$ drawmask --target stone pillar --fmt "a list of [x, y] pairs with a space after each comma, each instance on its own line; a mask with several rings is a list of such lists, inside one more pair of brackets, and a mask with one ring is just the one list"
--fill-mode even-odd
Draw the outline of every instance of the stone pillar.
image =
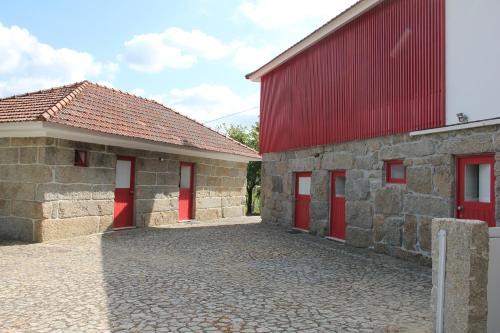
[[438, 230], [445, 230], [447, 235], [446, 268], [444, 306], [444, 332], [451, 333], [457, 333], [468, 332], [473, 333], [486, 332], [487, 326], [487, 314], [488, 310], [487, 301], [488, 256], [489, 248], [488, 227], [483, 221], [461, 220], [446, 218], [432, 220], [432, 261], [433, 265], [432, 278], [433, 283], [432, 294], [432, 309], [433, 321], [435, 325], [439, 255]]
[[312, 172], [311, 189], [310, 221], [310, 227], [309, 231], [311, 235], [325, 236], [329, 235], [329, 206], [330, 172], [327, 170], [315, 170]]

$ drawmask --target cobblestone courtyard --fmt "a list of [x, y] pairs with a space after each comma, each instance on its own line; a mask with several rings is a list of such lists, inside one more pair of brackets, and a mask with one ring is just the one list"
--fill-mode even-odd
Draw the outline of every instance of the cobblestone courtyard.
[[425, 327], [430, 317], [429, 305], [431, 282], [430, 269], [361, 250], [354, 249], [302, 234], [291, 234], [279, 228], [260, 224], [256, 217], [225, 222], [223, 227], [216, 223], [153, 229], [139, 229], [40, 244], [3, 244], [0, 249], [0, 332], [101, 332], [106, 331], [143, 332], [369, 332], [389, 326]]

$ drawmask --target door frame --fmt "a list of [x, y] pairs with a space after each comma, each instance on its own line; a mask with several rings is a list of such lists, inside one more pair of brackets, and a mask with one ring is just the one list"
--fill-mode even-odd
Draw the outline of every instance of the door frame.
[[[187, 221], [193, 219], [194, 213], [193, 215], [194, 207], [194, 192], [195, 184], [194, 173], [195, 163], [193, 162], [182, 162], [181, 160], [179, 167], [179, 194], [180, 196], [181, 184], [181, 170], [182, 166], [190, 166], [191, 170], [190, 171], [190, 193], [189, 208], [188, 206], [189, 212]], [[179, 203], [178, 218], [178, 222], [186, 221], [186, 219], [181, 220], [179, 217], [180, 213], [180, 201]]]
[[[344, 243], [345, 243], [345, 237], [344, 239], [336, 237], [333, 236], [333, 224], [334, 204], [333, 205], [334, 198], [335, 193], [336, 195], [335, 186], [335, 177], [337, 176], [341, 176], [346, 177], [346, 170], [332, 170], [330, 173], [330, 196], [329, 223], [329, 234], [328, 238]], [[346, 202], [345, 195], [344, 197], [344, 217], [345, 229], [347, 229], [346, 213], [345, 208]]]
[[[496, 178], [494, 169], [495, 169], [495, 153], [486, 153], [482, 154], [456, 155], [455, 158], [455, 164], [456, 172], [455, 179], [456, 183], [455, 196], [456, 194], [454, 212], [454, 217], [458, 219], [460, 202], [462, 195], [464, 195], [464, 181], [461, 173], [460, 166], [460, 161], [467, 159], [474, 161], [480, 161], [486, 159], [493, 161], [490, 172], [491, 172], [490, 177], [490, 205], [492, 206], [494, 219], [496, 220], [496, 199], [495, 186]], [[492, 226], [488, 224], [489, 227], [496, 227], [496, 225]]]
[[[113, 229], [116, 230], [131, 228], [134, 228], [136, 224], [135, 217], [135, 164], [136, 158], [131, 156], [117, 155], [116, 161], [120, 160], [131, 161], [130, 180], [130, 193], [132, 196], [131, 212], [132, 218], [130, 226], [121, 227], [115, 228], [115, 213], [113, 210]], [[116, 180], [115, 180], [114, 193], [116, 190]], [[115, 166], [115, 179], [116, 179], [116, 164]], [[114, 200], [114, 205], [116, 204]]]
[[[297, 216], [296, 212], [297, 206], [298, 197], [297, 199], [298, 193], [298, 188], [299, 184], [298, 179], [300, 177], [310, 177], [311, 179], [311, 188], [312, 186], [312, 171], [305, 171], [301, 172], [295, 172], [294, 181], [294, 197], [293, 218], [293, 229], [300, 230], [300, 231], [309, 232], [310, 222], [310, 212], [308, 213], [309, 215], [308, 228], [306, 229], [301, 228], [297, 227]], [[311, 197], [311, 193], [310, 192], [309, 197]], [[310, 203], [309, 205], [309, 210], [310, 208]]]

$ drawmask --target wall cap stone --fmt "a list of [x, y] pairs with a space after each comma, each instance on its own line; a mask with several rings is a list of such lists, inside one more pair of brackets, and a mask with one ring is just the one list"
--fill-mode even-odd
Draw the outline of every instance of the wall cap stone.
[[441, 229], [446, 231], [446, 258], [444, 292], [444, 332], [462, 333], [486, 332], [488, 308], [487, 297], [489, 245], [488, 227], [485, 222], [474, 220], [463, 220], [451, 218], [434, 218], [432, 222], [432, 252], [433, 270], [432, 279], [433, 283], [432, 292], [432, 313], [434, 326], [436, 321], [439, 256], [439, 248], [438, 233]]

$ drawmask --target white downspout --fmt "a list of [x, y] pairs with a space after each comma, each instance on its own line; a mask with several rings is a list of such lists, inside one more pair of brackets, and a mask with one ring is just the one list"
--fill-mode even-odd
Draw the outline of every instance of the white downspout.
[[443, 333], [444, 329], [444, 309], [445, 287], [444, 289], [446, 270], [446, 231], [441, 229], [438, 233], [439, 251], [439, 257], [437, 285], [437, 295], [436, 310], [436, 333]]

